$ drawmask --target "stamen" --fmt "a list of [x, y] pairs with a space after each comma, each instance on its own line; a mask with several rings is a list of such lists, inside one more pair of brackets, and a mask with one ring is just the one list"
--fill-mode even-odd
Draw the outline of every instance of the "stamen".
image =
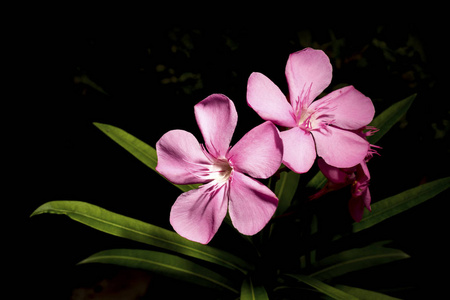
[[[377, 132], [379, 131], [379, 129], [375, 127], [371, 126], [367, 126], [363, 129], [363, 133], [367, 138], [367, 136], [371, 136]], [[364, 133], [364, 130], [368, 130], [366, 131]]]
[[367, 154], [365, 158], [365, 161], [368, 162], [373, 156], [374, 155], [382, 156], [376, 151], [378, 150], [372, 148], [382, 149], [382, 147], [375, 145], [370, 144], [369, 147], [368, 153]]
[[306, 87], [306, 82], [303, 88], [295, 103], [294, 109], [298, 126], [304, 130], [309, 131], [316, 130], [320, 131], [329, 132], [328, 126], [333, 124], [335, 122], [333, 111], [337, 108], [333, 105], [331, 105], [332, 99], [325, 100], [320, 101], [318, 105], [314, 105], [313, 109], [309, 103], [309, 99], [312, 86], [312, 82], [307, 89]]
[[308, 131], [316, 130], [320, 131], [323, 130], [328, 132], [328, 126], [333, 124], [335, 122], [334, 115], [330, 113], [336, 108], [328, 106], [329, 101], [325, 101], [325, 102], [314, 108], [314, 110], [308, 109], [304, 110], [298, 123], [301, 128]]
[[307, 106], [309, 101], [310, 93], [312, 86], [312, 81], [307, 89], [306, 87], [306, 83], [304, 83], [304, 85], [302, 89], [293, 106], [295, 115], [298, 117], [302, 115], [303, 112], [307, 110]]

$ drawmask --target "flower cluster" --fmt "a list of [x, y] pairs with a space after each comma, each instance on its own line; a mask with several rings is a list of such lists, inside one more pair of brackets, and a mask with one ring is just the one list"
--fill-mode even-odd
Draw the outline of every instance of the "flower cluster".
[[180, 195], [171, 209], [170, 221], [175, 231], [185, 238], [205, 244], [211, 240], [228, 212], [234, 227], [244, 235], [255, 235], [269, 222], [277, 207], [278, 199], [271, 190], [256, 179], [270, 178], [283, 163], [294, 172], [305, 173], [311, 168], [317, 156], [319, 166], [330, 182], [325, 189], [314, 196], [316, 198], [329, 190], [352, 183], [351, 214], [355, 220], [359, 220], [365, 207], [370, 208], [370, 196], [368, 188], [370, 177], [366, 163], [373, 151], [363, 130], [372, 121], [375, 111], [371, 100], [352, 86], [341, 88], [315, 100], [331, 82], [332, 66], [324, 51], [307, 48], [290, 55], [285, 70], [289, 91], [288, 97], [269, 79], [261, 73], [251, 73], [247, 87], [247, 102], [265, 122], [249, 131], [234, 146], [230, 147], [231, 139], [237, 124], [238, 116], [233, 102], [224, 95], [214, 94], [199, 102], [194, 108], [196, 120], [204, 139], [204, 146], [190, 133], [182, 130], [172, 130], [163, 135], [156, 145], [158, 160], [157, 171], [175, 184], [203, 184], [197, 189], [191, 190]]
[[[380, 148], [379, 146], [371, 145], [365, 157], [358, 165], [350, 168], [339, 168], [329, 165], [321, 158], [318, 159], [318, 166], [321, 171], [328, 180], [327, 184], [319, 191], [315, 195], [310, 196], [310, 200], [316, 199], [329, 192], [337, 190], [347, 186], [351, 184], [351, 193], [352, 195], [349, 201], [349, 211], [353, 219], [358, 223], [362, 218], [365, 207], [371, 212], [371, 196], [369, 190], [370, 174], [366, 163], [372, 158], [374, 154], [378, 154], [374, 148]], [[365, 127], [356, 132], [361, 136], [365, 137], [373, 134], [377, 129], [370, 127]]]

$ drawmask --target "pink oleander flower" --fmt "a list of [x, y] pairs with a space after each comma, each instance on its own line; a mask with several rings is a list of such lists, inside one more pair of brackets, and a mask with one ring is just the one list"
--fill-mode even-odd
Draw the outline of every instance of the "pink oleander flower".
[[156, 145], [158, 160], [156, 170], [173, 183], [182, 185], [187, 184], [204, 183], [197, 189], [191, 190], [180, 195], [172, 207], [170, 215], [170, 222], [176, 232], [187, 239], [206, 244], [213, 238], [228, 211], [234, 227], [244, 235], [254, 235], [266, 225], [274, 213], [278, 203], [277, 197], [269, 188], [250, 176], [257, 178], [267, 178], [273, 175], [280, 166], [282, 161], [283, 145], [277, 128], [270, 122], [266, 122], [252, 129], [246, 134], [231, 148], [230, 144], [237, 122], [237, 113], [233, 102], [224, 95], [213, 94], [194, 106], [196, 120], [206, 145], [201, 145], [191, 133], [181, 130], [172, 130], [163, 135]]
[[[367, 163], [374, 155], [379, 153], [373, 148], [381, 148], [378, 146], [370, 145], [365, 157], [358, 165], [350, 168], [337, 168], [329, 165], [321, 158], [318, 159], [318, 165], [323, 174], [328, 180], [327, 184], [318, 192], [310, 197], [310, 200], [316, 199], [329, 192], [337, 190], [347, 186], [351, 184], [351, 197], [348, 204], [350, 214], [354, 220], [357, 222], [361, 221], [365, 207], [371, 212], [371, 197], [369, 189], [370, 175], [367, 165]], [[371, 127], [366, 127], [354, 132], [364, 138], [375, 133], [378, 129]]]
[[359, 222], [362, 218], [365, 207], [371, 212], [371, 197], [369, 189], [370, 175], [365, 159], [355, 167], [342, 169], [331, 166], [325, 163], [323, 159], [319, 158], [318, 161], [319, 168], [328, 180], [327, 184], [316, 194], [310, 197], [311, 200], [316, 199], [329, 192], [340, 189], [351, 184], [351, 197], [348, 204], [349, 211], [354, 221]]
[[352, 131], [363, 127], [370, 123], [374, 115], [374, 107], [371, 100], [358, 91], [352, 85], [334, 91], [313, 102], [330, 83], [332, 76], [332, 67], [327, 56], [323, 51], [307, 48], [291, 54], [287, 62], [285, 73], [289, 88], [289, 103], [286, 97], [276, 85], [263, 74], [255, 72], [250, 75], [247, 88], [247, 102], [263, 119], [271, 121], [280, 126], [289, 128], [280, 134], [284, 145], [284, 152], [283, 163], [292, 170], [298, 173], [307, 172], [313, 164], [317, 155], [323, 158], [327, 164], [340, 168], [352, 167], [358, 164], [364, 159], [370, 144], [363, 138]]

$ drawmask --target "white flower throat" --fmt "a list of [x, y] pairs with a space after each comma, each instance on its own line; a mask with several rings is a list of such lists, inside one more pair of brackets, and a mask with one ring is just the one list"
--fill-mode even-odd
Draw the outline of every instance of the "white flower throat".
[[215, 180], [218, 184], [223, 183], [227, 181], [230, 177], [233, 170], [233, 168], [226, 159], [222, 160], [220, 159], [216, 159], [216, 161], [210, 166], [210, 170], [209, 171], [211, 179]]

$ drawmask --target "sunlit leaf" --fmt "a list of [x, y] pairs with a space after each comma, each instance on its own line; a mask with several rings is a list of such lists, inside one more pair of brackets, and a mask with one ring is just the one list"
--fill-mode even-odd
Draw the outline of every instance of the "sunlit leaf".
[[410, 256], [400, 250], [383, 247], [383, 243], [377, 243], [361, 248], [356, 248], [332, 255], [317, 262], [313, 267], [318, 270], [308, 275], [320, 280], [328, 280], [348, 273], [365, 269], [375, 266], [407, 258]]
[[280, 179], [276, 182], [275, 189], [275, 193], [279, 200], [278, 206], [275, 215], [279, 215], [285, 212], [285, 210], [289, 207], [297, 189], [298, 183], [299, 183], [300, 175], [292, 171], [286, 171], [280, 173]]
[[63, 214], [81, 223], [109, 234], [140, 242], [210, 262], [246, 273], [253, 267], [250, 264], [236, 256], [222, 250], [190, 241], [180, 236], [176, 233], [135, 219], [114, 213], [94, 205], [78, 201], [54, 201], [43, 204], [33, 212], [32, 216], [44, 213]]
[[252, 278], [248, 277], [243, 281], [241, 288], [240, 300], [268, 300], [269, 298], [266, 290], [263, 285], [257, 284], [253, 282]]
[[[139, 160], [153, 170], [159, 174], [156, 170], [157, 162], [157, 154], [155, 149], [147, 144], [121, 129], [110, 125], [99, 123], [95, 123], [93, 124], [109, 137], [129, 152]], [[184, 192], [197, 188], [199, 185], [194, 184], [190, 185], [179, 185], [173, 184], [177, 187]]]
[[231, 291], [236, 294], [239, 293], [232, 281], [225, 277], [207, 268], [197, 264], [189, 260], [171, 254], [155, 251], [132, 249], [113, 249], [97, 253], [81, 261], [80, 264], [91, 263], [105, 263], [146, 270], [150, 272], [193, 283], [201, 286]]
[[356, 300], [359, 299], [341, 290], [327, 284], [315, 278], [308, 276], [300, 274], [285, 274], [305, 284], [334, 299], [343, 300]]
[[434, 197], [445, 190], [450, 187], [450, 177], [445, 177], [416, 187], [405, 191], [380, 201], [378, 201], [371, 205], [372, 211], [365, 211], [362, 220], [358, 223], [353, 223], [353, 232], [357, 232], [363, 230], [381, 222], [386, 219], [405, 211]]

